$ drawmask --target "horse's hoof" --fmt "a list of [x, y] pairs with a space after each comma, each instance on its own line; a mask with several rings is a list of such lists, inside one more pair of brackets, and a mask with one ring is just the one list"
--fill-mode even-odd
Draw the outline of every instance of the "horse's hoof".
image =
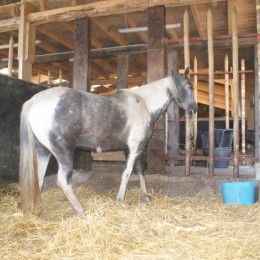
[[142, 196], [141, 194], [142, 201], [145, 202], [149, 202], [150, 200], [148, 194], [143, 194]]
[[125, 202], [124, 201], [124, 198], [122, 198], [118, 196], [116, 199], [116, 202], [121, 203]]
[[82, 209], [78, 210], [77, 211], [78, 216], [80, 216], [84, 214], [85, 210], [83, 207]]

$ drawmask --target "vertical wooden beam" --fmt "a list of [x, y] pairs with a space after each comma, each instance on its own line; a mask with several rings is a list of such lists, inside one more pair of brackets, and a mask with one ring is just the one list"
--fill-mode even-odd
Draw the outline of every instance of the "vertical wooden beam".
[[91, 35], [90, 26], [91, 22], [89, 18], [87, 17], [85, 18], [76, 19], [74, 23], [75, 30], [74, 37], [74, 51], [73, 74], [73, 88], [79, 90], [86, 91], [90, 91], [90, 61], [91, 39]]
[[[255, 116], [254, 120], [255, 126], [255, 156], [258, 160], [259, 161], [255, 163], [255, 172], [256, 180], [260, 180], [260, 162], [259, 164], [260, 158], [260, 43], [259, 39], [255, 46], [254, 60], [255, 62], [255, 91], [254, 95], [255, 99], [254, 100], [255, 106], [255, 110], [254, 112]], [[256, 23], [257, 33], [260, 34], [260, 0], [256, 0]]]
[[49, 69], [48, 71], [48, 80], [47, 81], [49, 86], [51, 83], [51, 73]]
[[38, 72], [37, 77], [37, 84], [40, 84], [41, 82], [41, 74], [42, 73]]
[[235, 177], [239, 177], [239, 92], [238, 71], [238, 41], [237, 20], [237, 11], [235, 7], [234, 6], [232, 13], [232, 55], [233, 77], [233, 87], [234, 105], [233, 128], [234, 134], [233, 151], [234, 155], [233, 162], [233, 176]]
[[242, 140], [242, 154], [245, 155], [246, 151], [246, 123], [245, 106], [245, 72], [244, 74], [245, 68], [245, 59], [242, 59], [241, 62], [241, 72], [242, 70], [241, 77], [241, 122]]
[[39, 0], [39, 7], [40, 11], [44, 11], [48, 9], [47, 7], [47, 3], [46, 0]]
[[233, 8], [236, 7], [237, 0], [227, 0], [227, 5], [228, 11], [227, 9], [228, 17], [227, 15], [228, 21], [228, 34], [231, 35], [232, 33], [232, 16]]
[[[74, 25], [75, 29], [74, 40], [74, 51], [73, 74], [73, 88], [78, 90], [85, 91], [90, 91], [91, 88], [90, 83], [91, 78], [90, 69], [90, 61], [91, 39], [91, 20], [87, 17], [83, 18], [75, 19]], [[75, 149], [75, 155], [74, 166], [76, 169], [81, 168], [85, 170], [92, 170], [92, 157], [90, 152], [84, 151], [79, 149]]]
[[128, 88], [128, 74], [129, 60], [129, 56], [126, 54], [119, 54], [117, 58], [117, 90], [123, 89], [124, 88]]
[[208, 44], [208, 53], [209, 73], [209, 172], [211, 176], [214, 176], [214, 151], [215, 147], [214, 140], [214, 129], [215, 125], [214, 118], [214, 60], [213, 39], [213, 24], [212, 13], [210, 9], [209, 8], [207, 15], [207, 24]]
[[[164, 43], [165, 35], [166, 13], [164, 6], [157, 6], [155, 7], [148, 8], [148, 32], [147, 71], [148, 83], [162, 78], [165, 76], [165, 47]], [[149, 144], [148, 149], [148, 167], [147, 172], [151, 174], [152, 173], [156, 173], [165, 174], [166, 164], [165, 146], [165, 120], [163, 115], [158, 121], [155, 127], [154, 133]]]
[[[166, 135], [166, 145], [167, 153], [168, 157], [174, 157], [179, 156], [179, 145], [180, 129], [179, 108], [178, 104], [174, 101], [169, 104], [169, 105], [167, 109], [166, 124], [166, 130], [167, 128]], [[167, 54], [167, 69], [168, 75], [169, 77], [173, 71], [173, 73], [177, 73], [179, 72], [178, 65], [178, 54], [176, 50], [169, 50]], [[168, 164], [171, 165], [178, 165], [178, 161], [168, 160]]]
[[[254, 122], [255, 126], [255, 156], [260, 162], [260, 42], [258, 41], [255, 46], [255, 54], [254, 52], [255, 60], [255, 95], [254, 93], [255, 101], [254, 99], [255, 107], [255, 112], [254, 110], [255, 118]], [[257, 33], [260, 34], [260, 0], [256, 0], [256, 21]], [[260, 181], [260, 163], [255, 163], [256, 174], [256, 178]]]
[[229, 106], [230, 108], [229, 103], [229, 81], [228, 66], [229, 68], [228, 61], [228, 56], [226, 53], [224, 62], [225, 66], [224, 65], [225, 69], [225, 74], [226, 72], [225, 77], [225, 128], [228, 129], [229, 129]]
[[59, 85], [61, 88], [62, 84], [62, 71], [63, 70], [59, 69]]
[[[197, 63], [197, 59], [195, 55], [194, 59], [194, 63], [193, 66], [194, 66], [193, 70], [195, 75], [194, 74], [193, 81], [193, 90], [194, 98], [197, 104], [198, 100], [198, 76], [196, 75], [198, 72]], [[197, 128], [198, 113], [197, 113], [193, 116], [194, 118], [194, 136], [193, 141], [194, 147], [197, 147], [197, 135], [198, 131]]]
[[26, 19], [28, 12], [28, 7], [26, 3], [25, 3], [20, 6], [20, 17], [19, 32], [19, 36], [18, 43], [19, 41], [18, 51], [19, 69], [18, 74], [18, 78], [21, 79], [28, 81], [31, 81], [32, 75], [32, 65], [35, 59], [35, 46], [36, 30], [35, 26], [30, 24]]
[[14, 44], [13, 35], [11, 35], [9, 42], [9, 46], [8, 61], [8, 76], [12, 76], [13, 59], [14, 48]]
[[[190, 115], [186, 114], [185, 121], [185, 175], [189, 175], [190, 174], [191, 154], [191, 119]], [[184, 41], [184, 69], [188, 67], [190, 67], [190, 59], [189, 40], [189, 17], [188, 12], [186, 9], [183, 17]]]

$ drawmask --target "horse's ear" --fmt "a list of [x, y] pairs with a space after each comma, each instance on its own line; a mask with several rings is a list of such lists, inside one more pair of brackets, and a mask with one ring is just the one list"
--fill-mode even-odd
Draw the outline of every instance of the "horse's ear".
[[187, 77], [189, 74], [189, 67], [187, 67], [184, 72], [184, 75]]

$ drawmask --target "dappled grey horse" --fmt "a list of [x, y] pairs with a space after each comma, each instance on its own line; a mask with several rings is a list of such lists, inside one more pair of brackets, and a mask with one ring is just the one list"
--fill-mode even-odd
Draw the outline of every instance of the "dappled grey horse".
[[121, 90], [114, 94], [107, 96], [97, 95], [68, 88], [58, 87], [45, 90], [36, 94], [23, 105], [20, 124], [20, 165], [19, 174], [21, 189], [21, 205], [24, 212], [35, 207], [39, 202], [44, 177], [51, 154], [56, 158], [58, 165], [58, 173], [57, 184], [63, 191], [77, 213], [82, 214], [84, 209], [76, 197], [72, 189], [73, 158], [75, 147], [83, 148], [89, 151], [103, 152], [108, 151], [125, 151], [127, 155], [126, 167], [122, 175], [121, 183], [117, 197], [118, 202], [124, 201], [127, 184], [134, 167], [140, 178], [141, 196], [144, 201], [149, 201], [144, 180], [144, 172], [146, 168], [145, 154], [148, 143], [152, 135], [156, 121], [166, 109], [170, 102], [174, 100], [188, 113], [196, 112], [197, 106], [192, 94], [192, 86], [187, 76], [188, 72], [188, 67], [183, 74], [176, 74], [151, 83], [134, 88]]

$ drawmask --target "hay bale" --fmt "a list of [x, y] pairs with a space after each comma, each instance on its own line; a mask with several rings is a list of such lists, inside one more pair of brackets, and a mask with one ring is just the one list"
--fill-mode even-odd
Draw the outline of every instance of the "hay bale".
[[11, 185], [0, 186], [0, 243], [1, 247], [0, 254], [0, 259], [122, 259], [230, 259], [253, 259], [259, 255], [260, 246], [258, 240], [258, 235], [260, 231], [260, 208], [259, 203], [249, 206], [226, 206], [222, 204], [221, 198], [210, 194], [200, 194], [196, 197], [170, 198], [155, 191], [150, 192], [151, 202], [146, 204], [140, 202], [139, 189], [132, 189], [127, 192], [126, 203], [120, 204], [115, 202], [116, 190], [105, 194], [97, 194], [86, 187], [79, 187], [76, 192], [87, 211], [81, 216], [76, 216], [70, 204], [59, 189], [52, 189], [43, 193], [42, 204], [37, 214], [22, 214], [18, 207], [19, 201], [19, 186]]

